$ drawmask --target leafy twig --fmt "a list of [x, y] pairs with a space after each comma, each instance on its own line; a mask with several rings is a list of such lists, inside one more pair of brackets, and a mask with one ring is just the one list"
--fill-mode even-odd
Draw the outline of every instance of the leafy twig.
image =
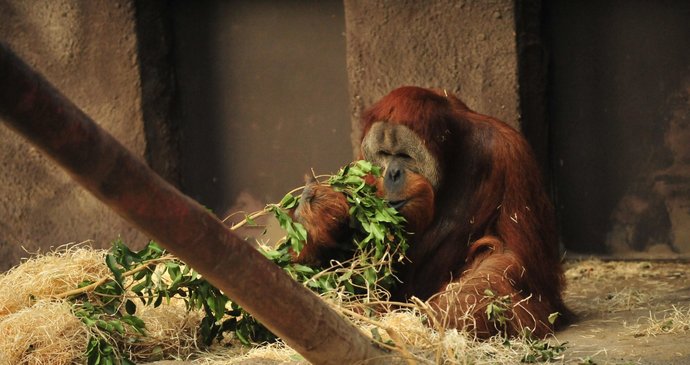
[[[206, 316], [202, 319], [200, 332], [205, 345], [222, 338], [225, 332], [232, 332], [244, 345], [275, 340], [275, 336], [244, 310], [183, 263], [151, 241], [142, 251], [133, 252], [118, 239], [106, 257], [106, 263], [113, 276], [82, 284], [79, 288], [59, 294], [55, 298], [69, 298], [73, 303], [73, 311], [91, 330], [86, 356], [89, 364], [132, 364], [111, 341], [131, 335], [145, 336], [145, 323], [136, 314], [136, 306], [130, 298], [138, 297], [144, 305], [158, 306], [174, 297], [183, 299], [188, 310], [203, 310]], [[261, 253], [282, 268], [292, 277], [320, 294], [337, 290], [354, 298], [363, 295], [368, 298], [380, 290], [390, 290], [395, 284], [394, 264], [403, 260], [408, 245], [405, 232], [401, 227], [404, 220], [394, 209], [376, 195], [375, 187], [364, 182], [368, 175], [380, 176], [380, 169], [365, 161], [359, 161], [346, 167], [326, 181], [336, 190], [343, 193], [351, 207], [350, 214], [358, 223], [351, 240], [355, 252], [352, 259], [342, 262], [333, 262], [332, 266], [323, 270], [293, 263], [291, 251], [299, 253], [307, 239], [307, 232], [301, 224], [293, 221], [289, 212], [299, 204], [299, 197], [292, 195], [304, 188], [297, 188], [285, 195], [280, 203], [267, 205], [265, 209], [245, 216], [244, 220], [230, 227], [231, 231], [253, 222], [255, 218], [272, 213], [286, 232], [286, 238], [274, 249], [260, 248]]]
[[[67, 298], [72, 296], [76, 296], [84, 293], [93, 292], [97, 288], [105, 283], [114, 280], [110, 277], [103, 277], [97, 281], [85, 286], [54, 295], [54, 299], [62, 299]], [[150, 267], [166, 261], [173, 260], [175, 256], [169, 255], [159, 258], [153, 259], [142, 263], [142, 265], [128, 271], [122, 273], [122, 277], [128, 277], [133, 275], [139, 272], [150, 268]]]

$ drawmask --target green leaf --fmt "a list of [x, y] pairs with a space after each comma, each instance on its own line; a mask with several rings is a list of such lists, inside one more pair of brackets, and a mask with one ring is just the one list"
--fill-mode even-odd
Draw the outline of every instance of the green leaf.
[[173, 282], [169, 285], [172, 286], [178, 283], [182, 278], [182, 276], [180, 266], [178, 263], [170, 261], [169, 261], [165, 263], [166, 268], [169, 275]]
[[365, 173], [373, 172], [371, 171], [374, 169], [374, 165], [370, 162], [366, 160], [360, 160], [355, 164]]
[[281, 252], [277, 250], [269, 250], [263, 251], [265, 250], [260, 250], [260, 251], [264, 256], [270, 260], [273, 260], [278, 258], [282, 256], [282, 252]]
[[215, 317], [217, 321], [220, 321], [223, 317], [225, 313], [225, 306], [228, 300], [225, 296], [221, 295], [217, 295], [214, 299], [215, 303]]
[[247, 223], [248, 226], [252, 227], [257, 225], [255, 221], [250, 215], [246, 214], [245, 215], [245, 219]]
[[84, 280], [78, 284], [77, 288], [82, 288], [90, 285], [93, 284], [93, 281], [89, 280]]
[[350, 279], [353, 273], [352, 271], [348, 271], [338, 277], [338, 282], [340, 282], [345, 281]]
[[282, 200], [280, 201], [279, 206], [285, 209], [291, 209], [297, 206], [298, 201], [299, 201], [296, 197], [289, 193], [284, 196]]
[[375, 341], [382, 342], [383, 342], [383, 340], [378, 327], [373, 327], [371, 330], [372, 337]]
[[131, 291], [137, 294], [141, 294], [142, 291], [147, 288], [150, 284], [150, 282], [143, 281], [143, 282], [138, 283], [131, 287]]
[[313, 274], [315, 273], [314, 269], [311, 268], [307, 266], [299, 264], [294, 264], [293, 267], [297, 272], [308, 274]]
[[150, 274], [150, 270], [144, 269], [144, 270], [137, 272], [133, 275], [133, 279], [136, 280], [140, 280], [144, 278], [147, 274]]
[[367, 268], [364, 272], [364, 278], [367, 284], [372, 285], [376, 283], [376, 271], [371, 268]]
[[86, 317], [82, 317], [81, 319], [83, 323], [89, 327], [95, 325], [96, 321], [90, 318]]
[[157, 308], [162, 302], [164, 295], [164, 293], [160, 292], [159, 292], [156, 299], [155, 300], [154, 304], [154, 308]]
[[106, 331], [112, 331], [113, 327], [109, 323], [104, 320], [99, 319], [95, 321], [95, 325], [99, 328]]
[[113, 274], [117, 283], [121, 286], [123, 286], [123, 279], [122, 275], [123, 271], [118, 266], [118, 264], [116, 258], [111, 254], [107, 254], [106, 257], [106, 264]]
[[125, 307], [126, 313], [130, 315], [134, 315], [136, 312], [136, 304], [132, 301], [128, 299], [125, 303]]
[[111, 321], [110, 320], [109, 324], [114, 330], [121, 334], [125, 334], [125, 330], [123, 324], [122, 326], [122, 322], [115, 320]]
[[307, 231], [302, 224], [295, 222], [294, 225], [296, 236], [297, 239], [302, 242], [306, 242], [307, 240]]
[[237, 329], [239, 330], [235, 331], [235, 334], [240, 342], [245, 345], [251, 345], [251, 341], [249, 340], [245, 329]]
[[127, 316], [123, 316], [121, 320], [122, 322], [127, 324], [131, 326], [134, 330], [141, 334], [144, 334], [144, 331], [146, 327], [144, 321], [138, 317], [133, 315], [129, 315]]
[[560, 315], [560, 313], [558, 312], [553, 312], [555, 313], [551, 313], [548, 317], [548, 322], [553, 325], [557, 319]]

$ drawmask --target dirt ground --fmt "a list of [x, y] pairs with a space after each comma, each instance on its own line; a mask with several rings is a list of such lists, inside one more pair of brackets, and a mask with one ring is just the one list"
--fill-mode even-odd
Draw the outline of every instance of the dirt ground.
[[588, 364], [587, 360], [597, 364], [690, 364], [690, 285], [689, 274], [690, 264], [677, 262], [613, 261], [586, 260], [568, 263], [567, 276], [568, 286], [565, 297], [568, 305], [579, 317], [576, 322], [556, 335], [558, 341], [567, 342], [564, 362]]

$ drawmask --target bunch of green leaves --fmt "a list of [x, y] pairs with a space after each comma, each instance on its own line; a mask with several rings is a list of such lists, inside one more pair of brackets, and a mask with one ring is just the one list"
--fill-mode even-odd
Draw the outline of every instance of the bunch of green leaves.
[[344, 262], [331, 261], [331, 266], [324, 270], [303, 265], [291, 263], [291, 251], [298, 255], [307, 239], [307, 232], [301, 224], [292, 220], [289, 211], [299, 206], [300, 197], [289, 193], [276, 205], [269, 205], [268, 209], [273, 212], [282, 228], [286, 231], [285, 241], [274, 249], [264, 250], [263, 254], [281, 267], [296, 280], [303, 283], [318, 293], [326, 293], [340, 288], [344, 293], [359, 297], [375, 292], [390, 291], [396, 283], [393, 264], [405, 260], [405, 252], [408, 247], [407, 234], [403, 228], [404, 218], [384, 200], [376, 195], [376, 186], [367, 182], [368, 175], [374, 178], [380, 177], [381, 169], [367, 161], [359, 160], [345, 167], [326, 181], [334, 190], [344, 194], [350, 207], [349, 213], [353, 230], [350, 243], [354, 253], [351, 259]]
[[390, 265], [395, 261], [400, 262], [404, 260], [406, 251], [408, 247], [407, 234], [403, 228], [404, 218], [384, 200], [376, 195], [376, 185], [366, 183], [366, 177], [370, 175], [376, 178], [381, 177], [381, 169], [367, 161], [360, 160], [344, 168], [337, 174], [328, 179], [328, 183], [337, 191], [343, 192], [346, 196], [350, 207], [349, 215], [361, 226], [360, 232], [352, 239], [363, 254], [370, 250], [370, 261], [376, 267], [389, 254], [393, 260], [385, 261], [388, 265], [385, 275], [392, 272]]
[[[90, 330], [86, 353], [87, 364], [134, 364], [128, 357], [122, 355], [122, 349], [117, 347], [117, 343], [123, 343], [125, 338], [131, 343], [137, 341], [137, 336], [145, 335], [145, 325], [142, 319], [136, 316], [136, 304], [128, 297], [125, 283], [131, 275], [135, 280], [148, 274], [149, 280], [152, 269], [147, 265], [161, 258], [163, 250], [151, 242], [143, 251], [133, 254], [120, 240], [115, 240], [111, 253], [107, 253], [105, 262], [113, 275], [112, 279], [97, 283], [86, 281], [80, 283], [79, 288], [85, 290], [69, 298], [73, 305], [73, 312]], [[141, 265], [140, 269], [129, 272], [133, 267]], [[93, 290], [86, 290], [89, 286], [93, 286]]]
[[[286, 233], [285, 239], [274, 248], [261, 249], [262, 254], [279, 266], [295, 280], [304, 284], [316, 293], [321, 294], [338, 292], [347, 298], [366, 301], [376, 294], [390, 292], [396, 282], [393, 264], [404, 260], [408, 244], [403, 226], [404, 218], [384, 200], [376, 195], [376, 187], [366, 182], [367, 176], [380, 177], [381, 169], [364, 160], [353, 162], [325, 181], [335, 190], [344, 194], [349, 204], [353, 233], [350, 244], [354, 248], [352, 258], [343, 262], [331, 261], [329, 267], [325, 268], [312, 267], [292, 262], [292, 254], [299, 254], [307, 240], [307, 231], [300, 223], [293, 220], [289, 212], [299, 206], [300, 197], [288, 192], [280, 203], [267, 206], [267, 210], [272, 212]], [[238, 325], [245, 329], [251, 342], [268, 339], [273, 335], [247, 313], [243, 313]]]
[[485, 289], [484, 296], [490, 301], [486, 307], [485, 312], [487, 319], [493, 323], [499, 329], [506, 330], [506, 326], [508, 319], [506, 315], [511, 304], [511, 300], [509, 295], [497, 296], [491, 289]]
[[[531, 363], [552, 362], [559, 359], [567, 349], [567, 342], [554, 342], [536, 337], [530, 328], [524, 328], [519, 337], [515, 338], [511, 338], [504, 333], [503, 338], [504, 340], [503, 345], [509, 348], [513, 348], [523, 353], [521, 360], [522, 363]], [[503, 295], [500, 299], [503, 303], [494, 308], [501, 308], [494, 312], [495, 314], [502, 317], [509, 303]], [[555, 321], [556, 314], [555, 313], [550, 316], [549, 320], [550, 322], [552, 317]], [[491, 297], [491, 295], [485, 293], [486, 296]], [[516, 338], [518, 341], [514, 342]]]
[[154, 242], [149, 242], [145, 248], [137, 252], [131, 250], [120, 240], [116, 240], [105, 261], [112, 274], [111, 278], [100, 283], [86, 282], [80, 284], [81, 288], [97, 284], [92, 290], [86, 290], [70, 298], [73, 304], [73, 313], [91, 330], [86, 355], [88, 364], [133, 364], [132, 359], [125, 355], [126, 351], [123, 347], [136, 343], [140, 337], [146, 335], [145, 321], [136, 315], [137, 306], [134, 302], [138, 299], [142, 305], [157, 307], [164, 303], [168, 304], [172, 298], [182, 299], [188, 310], [202, 310], [205, 315], [200, 324], [201, 341], [208, 346], [215, 340], [222, 339], [225, 332], [233, 332], [242, 342], [249, 343], [249, 338], [262, 339], [261, 335], [253, 332], [256, 326], [253, 319], [245, 319], [248, 315], [236, 303], [231, 303], [225, 295], [188, 266], [172, 256]]
[[528, 351], [520, 361], [524, 363], [549, 362], [556, 360], [566, 351], [566, 343], [559, 343], [553, 344], [546, 340], [536, 338], [530, 329], [525, 329], [523, 333], [523, 341], [528, 345]]

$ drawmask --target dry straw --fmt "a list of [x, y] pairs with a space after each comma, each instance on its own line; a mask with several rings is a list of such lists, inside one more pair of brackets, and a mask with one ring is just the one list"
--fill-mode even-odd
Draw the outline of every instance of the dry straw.
[[634, 337], [650, 336], [655, 336], [663, 334], [678, 334], [690, 331], [690, 307], [680, 307], [673, 305], [670, 309], [659, 312], [654, 312], [650, 311], [648, 317], [642, 318], [634, 325], [628, 328]]
[[[92, 249], [85, 245], [64, 246], [54, 252], [34, 257], [0, 276], [0, 284], [3, 289], [0, 293], [0, 365], [31, 364], [62, 364], [83, 363], [89, 331], [72, 313], [70, 303], [60, 298], [62, 293], [72, 290], [85, 280], [95, 281], [111, 275], [104, 262], [105, 251]], [[187, 313], [182, 302], [173, 300], [168, 304], [156, 308], [140, 307], [137, 312], [146, 322], [147, 336], [131, 335], [132, 342], [115, 339], [121, 346], [119, 350], [128, 353], [133, 360], [148, 361], [172, 357], [184, 358], [197, 351], [197, 331], [202, 316], [197, 312]]]
[[73, 316], [68, 303], [39, 300], [33, 306], [24, 308], [16, 312], [0, 317], [0, 364], [4, 365], [27, 364], [71, 364], [81, 357], [86, 348], [88, 332], [79, 319]]
[[85, 280], [94, 281], [109, 275], [109, 269], [103, 264], [106, 251], [90, 249], [86, 244], [64, 246], [55, 251], [45, 255], [39, 255], [26, 261], [0, 276], [0, 317], [16, 312], [33, 304], [34, 299], [45, 298], [50, 298], [77, 287], [78, 284]]
[[[85, 245], [72, 245], [28, 260], [0, 277], [3, 289], [0, 293], [0, 364], [62, 364], [83, 363], [89, 330], [72, 313], [69, 305], [60, 295], [71, 290], [84, 280], [96, 281], [111, 275], [104, 262], [105, 251], [92, 249]], [[361, 303], [337, 291], [324, 294], [324, 300], [383, 346], [390, 346], [392, 341], [408, 363], [425, 364], [518, 364], [527, 356], [552, 356], [563, 363], [572, 363], [572, 359], [565, 359], [556, 339], [535, 342], [525, 339], [507, 339], [499, 337], [478, 342], [470, 333], [444, 328], [430, 321], [428, 309], [423, 302], [403, 303], [373, 302]], [[156, 308], [138, 306], [137, 314], [146, 322], [147, 337], [130, 334], [130, 340], [116, 339], [119, 351], [126, 353], [135, 361], [144, 362], [165, 359], [180, 359], [203, 365], [245, 364], [294, 364], [307, 363], [301, 356], [281, 342], [252, 348], [242, 347], [232, 340], [201, 350], [197, 344], [199, 323], [203, 314], [196, 312], [188, 313], [180, 300], [173, 300]], [[643, 278], [654, 282], [668, 276], [668, 272], [647, 263], [615, 263], [588, 260], [569, 264], [566, 274], [570, 285], [568, 292], [571, 304], [578, 296], [592, 295], [588, 291], [606, 282], [614, 283], [624, 279]], [[690, 308], [675, 306], [666, 311], [650, 310], [649, 316], [626, 328], [631, 336], [654, 336], [659, 334], [687, 332], [690, 327]], [[585, 312], [596, 313], [630, 311], [650, 307], [656, 293], [626, 287], [621, 287], [589, 300]], [[383, 310], [384, 314], [373, 317], [361, 315], [368, 312], [368, 308]], [[390, 311], [391, 303], [398, 309]], [[544, 349], [545, 344], [557, 346]]]
[[[105, 251], [91, 249], [83, 245], [65, 247], [53, 252], [30, 259], [0, 277], [0, 284], [5, 288], [0, 294], [0, 364], [60, 364], [83, 363], [89, 330], [71, 312], [69, 303], [59, 298], [60, 294], [71, 290], [84, 280], [96, 281], [111, 274], [104, 264]], [[517, 363], [532, 350], [527, 342], [516, 340], [507, 345], [501, 337], [486, 341], [477, 341], [469, 334], [452, 330], [435, 329], [424, 323], [429, 317], [424, 303], [400, 304], [403, 309], [391, 312], [375, 319], [363, 316], [365, 305], [381, 310], [389, 303], [364, 303], [353, 302], [335, 292], [325, 298], [335, 310], [348, 317], [366, 333], [383, 342], [382, 347], [391, 339], [410, 363], [479, 364]], [[182, 302], [173, 300], [157, 308], [139, 307], [137, 313], [146, 322], [147, 336], [143, 337], [132, 334], [130, 340], [116, 339], [119, 351], [126, 353], [134, 360], [142, 362], [164, 359], [186, 359], [194, 363], [211, 365], [253, 363], [297, 363], [304, 362], [301, 356], [280, 342], [251, 349], [237, 345], [232, 341], [201, 351], [196, 344], [201, 313], [187, 313]]]

